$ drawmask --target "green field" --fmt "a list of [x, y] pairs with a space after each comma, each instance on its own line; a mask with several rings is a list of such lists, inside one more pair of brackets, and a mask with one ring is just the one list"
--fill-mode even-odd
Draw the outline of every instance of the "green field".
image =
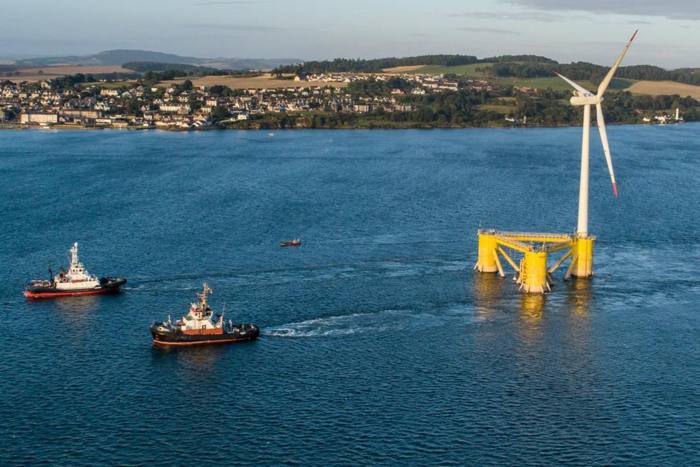
[[[555, 76], [550, 77], [528, 78], [493, 78], [490, 71], [493, 63], [477, 63], [473, 64], [452, 67], [442, 66], [425, 66], [417, 69], [413, 73], [442, 74], [452, 74], [466, 77], [472, 79], [488, 79], [498, 84], [528, 87], [538, 89], [569, 90], [570, 86], [563, 80]], [[611, 84], [611, 89], [627, 89], [635, 82], [632, 80], [615, 78]], [[597, 85], [589, 81], [580, 81], [579, 84], [593, 92], [597, 89]]]
[[484, 104], [477, 107], [481, 110], [486, 111], [492, 111], [504, 114], [504, 115], [515, 114], [517, 110], [516, 106], [503, 105], [495, 104]]
[[435, 65], [425, 66], [417, 69], [412, 73], [437, 74], [454, 74], [476, 79], [491, 77], [490, 70], [492, 63], [476, 63], [474, 64], [463, 65], [451, 67]]
[[[560, 78], [555, 76], [556, 77], [524, 78], [497, 78], [496, 81], [503, 84], [511, 84], [514, 86], [520, 86], [539, 89], [568, 90], [572, 89], [570, 85]], [[589, 81], [580, 81], [579, 84], [593, 93], [597, 87]]]
[[[555, 90], [571, 90], [571, 88], [565, 81], [558, 77], [544, 77], [542, 78], [499, 78], [495, 81], [502, 83], [509, 83], [518, 86], [523, 86], [533, 88], [542, 89], [549, 88]], [[633, 84], [634, 80], [621, 79], [615, 78], [610, 85], [610, 89], [622, 90], [628, 88]], [[577, 81], [580, 85], [594, 93], [596, 92], [598, 85], [590, 81]]]
[[84, 88], [89, 87], [98, 83], [100, 88], [109, 89], [121, 89], [125, 91], [130, 89], [136, 81], [134, 80], [119, 80], [121, 81], [105, 82], [101, 82], [97, 83], [93, 82], [80, 83], [79, 86]]

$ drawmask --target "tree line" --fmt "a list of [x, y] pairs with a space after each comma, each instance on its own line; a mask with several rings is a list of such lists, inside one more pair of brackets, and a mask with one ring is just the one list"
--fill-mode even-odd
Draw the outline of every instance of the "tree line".
[[300, 64], [281, 66], [272, 71], [276, 74], [304, 74], [338, 72], [377, 73], [387, 68], [403, 66], [431, 65], [448, 66], [457, 66], [475, 63], [479, 60], [476, 56], [461, 55], [425, 55], [401, 58], [357, 59], [338, 58], [324, 61], [309, 61]]
[[216, 75], [223, 75], [231, 73], [231, 70], [226, 70], [210, 67], [186, 64], [170, 63], [156, 62], [142, 61], [140, 62], [129, 62], [122, 65], [122, 67], [128, 69], [143, 73], [148, 72], [167, 72], [171, 71], [176, 73], [180, 76], [193, 76]]
[[[506, 55], [482, 58], [473, 55], [425, 55], [400, 58], [358, 59], [337, 58], [332, 60], [306, 62], [299, 64], [282, 66], [275, 69], [274, 73], [278, 75], [289, 74], [301, 75], [337, 72], [378, 73], [388, 68], [404, 66], [433, 65], [450, 67], [477, 63], [492, 64], [491, 73], [496, 77], [511, 77], [524, 78], [549, 77], [558, 72], [572, 79], [600, 82], [610, 68], [587, 62], [560, 63], [547, 57], [535, 55]], [[668, 70], [654, 65], [635, 65], [621, 67], [616, 76], [620, 78], [639, 80], [667, 80], [700, 85], [700, 68], [683, 68]]]
[[[528, 78], [553, 76], [554, 72], [558, 72], [574, 80], [587, 80], [595, 83], [600, 82], [607, 73], [610, 68], [586, 62], [576, 62], [568, 64], [559, 64], [555, 62], [532, 62], [528, 63], [514, 62], [501, 62], [493, 64], [491, 69], [494, 76], [501, 77], [509, 77]], [[667, 80], [696, 85], [700, 85], [700, 69], [692, 68], [685, 68], [670, 70], [650, 65], [621, 66], [616, 74], [617, 78], [640, 80]]]
[[400, 58], [394, 57], [374, 59], [359, 59], [337, 58], [332, 60], [318, 61], [310, 61], [298, 64], [277, 67], [273, 72], [278, 75], [289, 74], [295, 74], [299, 75], [338, 72], [378, 73], [388, 68], [423, 65], [430, 66], [444, 66], [449, 67], [479, 63], [507, 62], [511, 61], [524, 62], [535, 62], [556, 63], [555, 61], [543, 56], [531, 55], [506, 55], [481, 59], [475, 56], [456, 54], [437, 54], [406, 57]]

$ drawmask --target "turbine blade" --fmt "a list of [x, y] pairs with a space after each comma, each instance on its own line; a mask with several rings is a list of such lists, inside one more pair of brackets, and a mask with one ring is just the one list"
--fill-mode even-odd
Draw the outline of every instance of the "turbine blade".
[[555, 72], [555, 74], [565, 81], [576, 90], [581, 94], [585, 96], [592, 96], [593, 94], [589, 91], [584, 88], [577, 83], [572, 80], [560, 74]]
[[623, 49], [621, 53], [603, 80], [600, 84], [598, 88], [597, 94], [600, 98], [607, 89], [612, 79], [624, 57], [629, 49], [637, 34], [639, 30], [635, 30], [635, 31]]
[[609, 146], [602, 107], [600, 103], [596, 105], [597, 116], [596, 119], [600, 135], [605, 157], [606, 161], [612, 184], [613, 192], [615, 197], [618, 198], [618, 191], [613, 168], [611, 154]]

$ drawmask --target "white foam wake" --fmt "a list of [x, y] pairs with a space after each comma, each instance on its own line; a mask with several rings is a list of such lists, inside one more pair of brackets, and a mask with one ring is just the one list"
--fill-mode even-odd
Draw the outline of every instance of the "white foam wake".
[[319, 318], [276, 326], [263, 331], [263, 335], [275, 337], [291, 337], [295, 338], [308, 337], [339, 337], [370, 332], [379, 332], [391, 330], [399, 330], [425, 326], [434, 326], [441, 321], [438, 316], [426, 313], [421, 313], [410, 310], [383, 310], [378, 312], [368, 313], [357, 313]]

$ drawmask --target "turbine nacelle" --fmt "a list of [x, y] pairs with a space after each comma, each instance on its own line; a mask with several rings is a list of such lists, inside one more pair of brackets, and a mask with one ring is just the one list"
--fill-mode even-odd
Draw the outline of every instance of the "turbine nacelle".
[[602, 102], [603, 98], [596, 95], [591, 95], [585, 96], [577, 93], [577, 94], [571, 97], [570, 102], [572, 105], [577, 106], [591, 105], [594, 106], [599, 104]]

